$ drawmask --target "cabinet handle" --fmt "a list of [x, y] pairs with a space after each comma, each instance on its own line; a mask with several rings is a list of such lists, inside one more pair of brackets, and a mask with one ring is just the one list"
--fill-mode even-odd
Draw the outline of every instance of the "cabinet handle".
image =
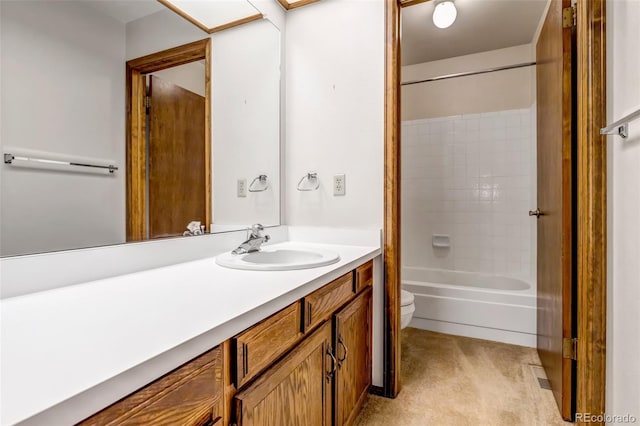
[[243, 377], [247, 376], [249, 372], [249, 367], [248, 350], [248, 346], [246, 343], [242, 343], [242, 358], [243, 364], [242, 362]]
[[344, 352], [344, 356], [342, 357], [338, 357], [338, 367], [341, 368], [342, 363], [346, 360], [348, 355], [348, 351], [346, 346], [343, 341], [342, 336], [339, 336], [338, 340], [338, 344], [343, 347]]
[[332, 377], [336, 371], [337, 361], [333, 353], [332, 352], [330, 347], [327, 347], [326, 354], [327, 354], [331, 357], [332, 361], [332, 366], [331, 370], [327, 373], [326, 374], [326, 378], [327, 382], [330, 382]]
[[309, 301], [307, 304], [307, 326], [310, 326], [312, 322], [312, 305]]

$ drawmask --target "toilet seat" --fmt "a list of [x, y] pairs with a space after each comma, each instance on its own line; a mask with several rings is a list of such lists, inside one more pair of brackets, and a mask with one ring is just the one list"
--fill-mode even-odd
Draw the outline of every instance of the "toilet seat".
[[411, 293], [405, 290], [401, 290], [401, 307], [409, 306], [410, 305], [414, 303], [414, 295]]

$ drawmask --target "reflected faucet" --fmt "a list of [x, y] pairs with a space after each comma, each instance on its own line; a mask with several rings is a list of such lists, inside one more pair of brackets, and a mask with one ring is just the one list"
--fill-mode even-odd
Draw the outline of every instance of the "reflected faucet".
[[262, 244], [267, 242], [271, 239], [269, 235], [263, 235], [264, 227], [260, 224], [254, 224], [250, 229], [250, 233], [247, 240], [238, 246], [232, 253], [236, 255], [249, 253], [259, 251]]

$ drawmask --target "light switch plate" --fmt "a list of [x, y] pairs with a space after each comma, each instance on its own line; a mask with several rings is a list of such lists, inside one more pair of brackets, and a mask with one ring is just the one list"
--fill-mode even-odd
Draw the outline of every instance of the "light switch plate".
[[247, 180], [244, 178], [237, 180], [237, 197], [247, 197]]
[[344, 174], [337, 174], [339, 175], [334, 175], [333, 180], [333, 190], [334, 196], [344, 196], [346, 193], [346, 175]]

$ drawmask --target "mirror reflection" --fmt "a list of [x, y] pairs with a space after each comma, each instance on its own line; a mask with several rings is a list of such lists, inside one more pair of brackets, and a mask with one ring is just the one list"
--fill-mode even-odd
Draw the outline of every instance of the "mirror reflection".
[[[104, 1], [4, 1], [0, 1], [1, 61], [1, 137], [4, 162], [0, 168], [0, 255], [8, 256], [116, 244], [153, 239], [241, 229], [258, 222], [268, 226], [280, 224], [280, 32], [269, 20], [254, 18], [261, 13], [245, 1], [207, 2], [208, 10], [199, 9], [200, 16], [190, 19], [154, 0]], [[250, 18], [222, 24], [225, 28], [210, 35], [191, 21], [209, 22], [207, 15], [238, 17], [238, 11], [228, 9], [240, 3]]]

